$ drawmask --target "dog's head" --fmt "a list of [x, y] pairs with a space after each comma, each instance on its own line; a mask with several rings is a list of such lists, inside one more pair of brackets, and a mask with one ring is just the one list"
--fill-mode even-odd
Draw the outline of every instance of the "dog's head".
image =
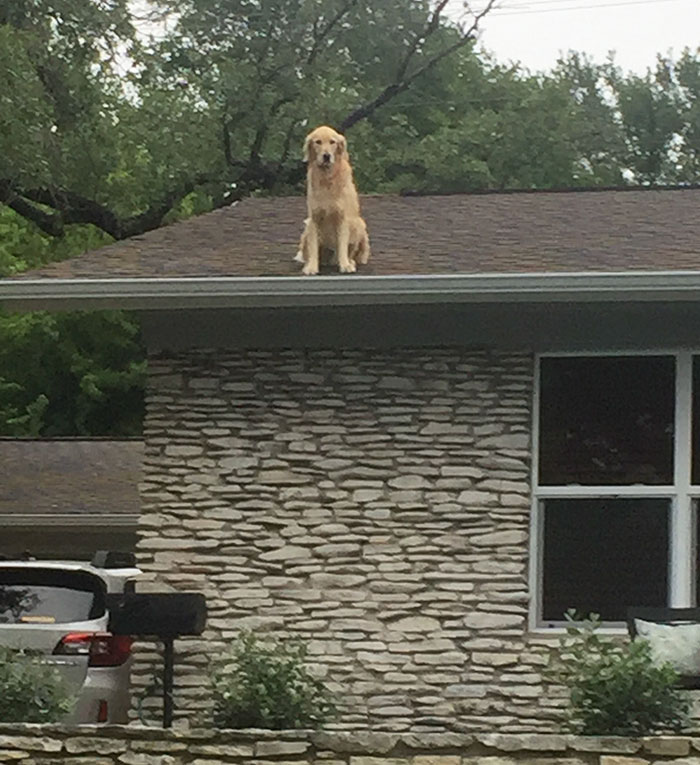
[[315, 164], [322, 169], [331, 169], [334, 165], [346, 152], [346, 141], [344, 136], [327, 126], [320, 126], [307, 135], [304, 144], [304, 161]]

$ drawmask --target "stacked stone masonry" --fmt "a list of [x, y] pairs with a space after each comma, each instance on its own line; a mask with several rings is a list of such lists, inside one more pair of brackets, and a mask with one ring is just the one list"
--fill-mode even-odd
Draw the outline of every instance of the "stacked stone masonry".
[[276, 732], [259, 730], [235, 731], [196, 730], [183, 732], [134, 727], [0, 725], [0, 765], [665, 765], [700, 765], [700, 738], [660, 737], [642, 739], [602, 738], [530, 734], [522, 735], [432, 733], [340, 733], [289, 731]]
[[[202, 638], [178, 641], [177, 705], [180, 714], [205, 721], [209, 700], [205, 667], [243, 627], [307, 640], [313, 667], [340, 696], [342, 711], [339, 727], [391, 731], [556, 730], [562, 694], [546, 692], [543, 678], [546, 650], [527, 630], [531, 412], [533, 361], [529, 354], [451, 349], [400, 349], [387, 351], [204, 351], [152, 357], [145, 429], [146, 449], [138, 557], [148, 579], [143, 588], [196, 590], [205, 593], [209, 608], [208, 628]], [[154, 653], [144, 648], [134, 676], [138, 688], [150, 684]]]

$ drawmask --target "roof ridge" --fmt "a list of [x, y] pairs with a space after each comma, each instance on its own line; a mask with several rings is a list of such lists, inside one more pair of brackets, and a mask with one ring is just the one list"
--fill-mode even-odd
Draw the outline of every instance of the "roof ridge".
[[[657, 184], [606, 186], [557, 187], [547, 188], [516, 188], [494, 189], [482, 189], [451, 191], [408, 189], [402, 189], [397, 195], [403, 197], [430, 197], [463, 196], [501, 195], [520, 194], [531, 194], [535, 195], [544, 194], [580, 193], [603, 192], [629, 192], [668, 191], [686, 191], [700, 189], [700, 183], [689, 183], [687, 184]], [[365, 194], [372, 197], [393, 196], [386, 194]]]

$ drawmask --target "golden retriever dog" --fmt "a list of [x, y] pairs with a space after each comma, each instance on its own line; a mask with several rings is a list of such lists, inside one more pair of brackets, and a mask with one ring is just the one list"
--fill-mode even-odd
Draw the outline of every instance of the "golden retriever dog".
[[355, 272], [357, 264], [366, 264], [370, 256], [369, 239], [365, 222], [361, 217], [359, 199], [354, 183], [352, 169], [349, 161], [345, 137], [328, 126], [319, 126], [306, 137], [304, 145], [304, 159], [307, 163], [307, 207], [308, 215], [295, 259], [304, 263], [303, 274], [308, 275], [318, 274], [321, 253], [333, 252], [341, 274]]

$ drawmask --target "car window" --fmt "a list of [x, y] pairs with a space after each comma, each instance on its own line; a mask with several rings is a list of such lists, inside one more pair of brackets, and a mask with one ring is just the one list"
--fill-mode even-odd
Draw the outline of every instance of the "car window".
[[0, 624], [47, 624], [73, 622], [96, 618], [104, 614], [104, 585], [99, 578], [88, 573], [32, 568], [0, 568]]

